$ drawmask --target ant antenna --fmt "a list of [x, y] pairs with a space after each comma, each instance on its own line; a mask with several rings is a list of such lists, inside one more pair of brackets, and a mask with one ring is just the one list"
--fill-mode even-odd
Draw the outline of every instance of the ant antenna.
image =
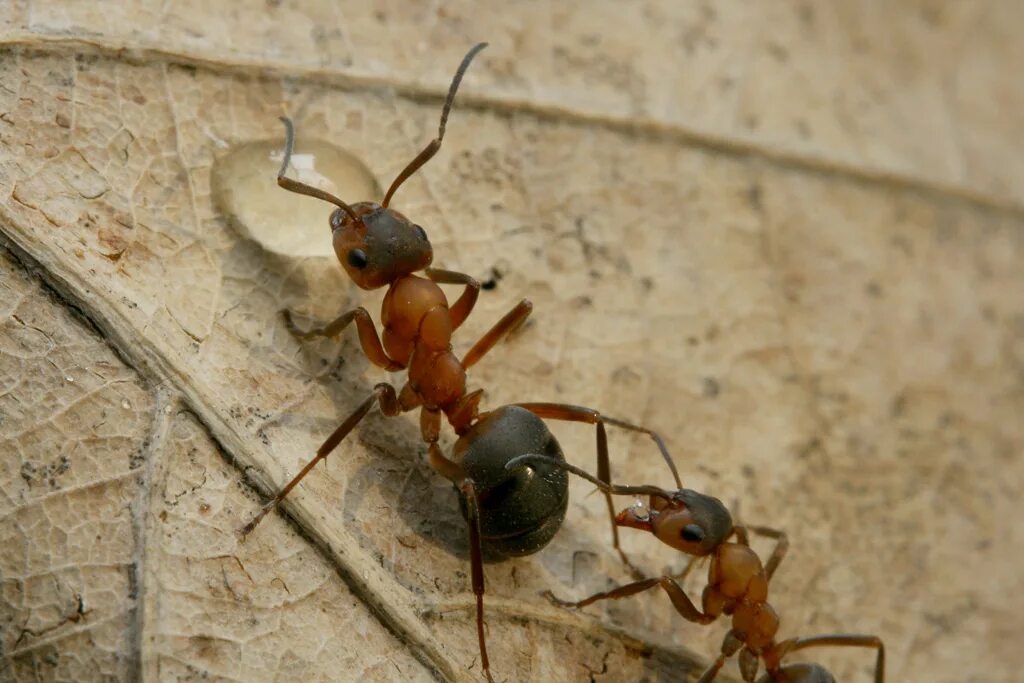
[[454, 99], [456, 92], [467, 69], [475, 55], [487, 46], [487, 42], [482, 42], [470, 49], [463, 59], [454, 76], [444, 105], [440, 121], [438, 136], [429, 143], [397, 176], [388, 190], [382, 202], [382, 207], [387, 207], [392, 196], [401, 184], [417, 171], [435, 155], [440, 148], [445, 131], [446, 124]]
[[277, 177], [278, 185], [286, 190], [327, 201], [343, 209], [354, 221], [359, 221], [358, 217], [349, 205], [337, 197], [323, 190], [287, 177], [285, 175], [294, 148], [294, 129], [292, 121], [286, 117], [280, 117], [280, 121], [284, 124], [286, 131], [286, 146], [283, 161]]
[[543, 463], [560, 468], [576, 475], [588, 481], [596, 486], [603, 492], [619, 495], [649, 495], [659, 497], [669, 501], [674, 501], [673, 493], [652, 485], [627, 486], [609, 484], [598, 479], [589, 473], [564, 461], [538, 454], [525, 454], [512, 459], [505, 465], [505, 469], [510, 471], [521, 467]]

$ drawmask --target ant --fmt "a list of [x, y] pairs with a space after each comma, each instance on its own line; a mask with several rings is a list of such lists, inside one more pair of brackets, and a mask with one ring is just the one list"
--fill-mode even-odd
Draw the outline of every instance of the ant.
[[[368, 201], [350, 204], [329, 193], [285, 176], [295, 142], [292, 121], [282, 117], [286, 132], [286, 150], [276, 182], [286, 190], [324, 200], [337, 206], [329, 218], [335, 253], [351, 280], [364, 291], [388, 287], [381, 309], [382, 336], [363, 307], [355, 308], [322, 327], [299, 331], [288, 311], [283, 311], [287, 329], [299, 339], [336, 336], [354, 322], [363, 352], [372, 363], [390, 372], [408, 370], [408, 379], [399, 392], [388, 383], [378, 383], [372, 392], [317, 449], [316, 454], [240, 531], [243, 536], [251, 532], [265, 515], [275, 508], [318, 462], [327, 457], [376, 404], [390, 418], [420, 407], [420, 429], [430, 467], [454, 483], [469, 530], [472, 591], [476, 597], [476, 625], [483, 673], [491, 681], [484, 631], [482, 546], [506, 557], [533, 554], [545, 546], [559, 529], [568, 506], [568, 474], [546, 463], [509, 473], [504, 464], [522, 454], [542, 454], [555, 463], [565, 460], [561, 448], [542, 420], [549, 419], [596, 425], [598, 475], [610, 482], [606, 424], [647, 435], [654, 440], [678, 481], [678, 473], [659, 434], [643, 427], [604, 416], [590, 408], [558, 403], [519, 403], [481, 412], [478, 407], [484, 390], [466, 391], [467, 372], [503, 337], [520, 327], [533, 309], [530, 301], [523, 299], [476, 342], [460, 360], [452, 350], [451, 337], [472, 312], [482, 285], [464, 273], [432, 268], [433, 252], [425, 230], [388, 205], [399, 187], [439, 151], [456, 91], [471, 61], [486, 43], [472, 47], [457, 68], [444, 103], [437, 135], [395, 178], [380, 204]], [[442, 413], [458, 437], [450, 458], [438, 446]], [[611, 494], [606, 494], [614, 546], [626, 566], [633, 567], [619, 546]], [[441, 285], [464, 285], [461, 296], [450, 307]]]
[[[762, 659], [767, 672], [757, 683], [835, 683], [834, 677], [821, 665], [810, 663], [783, 665], [782, 660], [792, 652], [817, 646], [840, 646], [873, 648], [877, 650], [874, 683], [884, 683], [884, 643], [875, 635], [833, 634], [776, 641], [780, 618], [768, 601], [768, 584], [788, 549], [788, 538], [784, 532], [766, 527], [734, 525], [731, 514], [719, 499], [685, 488], [669, 491], [651, 485], [631, 486], [613, 485], [563, 461], [553, 461], [542, 455], [529, 454], [515, 458], [505, 465], [511, 471], [549, 466], [569, 471], [593, 483], [605, 494], [649, 496], [649, 506], [638, 503], [616, 515], [616, 525], [648, 531], [664, 544], [692, 557], [680, 575], [642, 579], [574, 602], [560, 600], [548, 591], [544, 595], [559, 607], [580, 608], [601, 600], [623, 598], [660, 586], [667, 594], [676, 610], [687, 620], [699, 624], [710, 624], [722, 614], [732, 615], [732, 626], [723, 641], [720, 654], [699, 679], [699, 683], [711, 683], [727, 659], [738, 653], [742, 680], [754, 683]], [[711, 556], [707, 586], [703, 590], [701, 610], [697, 608], [676, 580], [685, 578], [698, 560]], [[764, 565], [749, 545], [748, 531], [775, 540], [776, 545]]]

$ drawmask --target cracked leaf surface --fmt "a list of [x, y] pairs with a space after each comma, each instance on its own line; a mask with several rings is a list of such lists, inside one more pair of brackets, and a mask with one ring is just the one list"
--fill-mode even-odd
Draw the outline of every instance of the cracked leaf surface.
[[264, 64], [301, 73], [443, 91], [465, 46], [486, 39], [494, 46], [486, 65], [476, 69], [477, 90], [514, 107], [517, 102], [597, 118], [640, 121], [876, 173], [904, 175], [1020, 203], [1024, 198], [1018, 178], [1024, 173], [1020, 116], [1024, 94], [1017, 75], [1024, 66], [1024, 50], [1011, 27], [1021, 24], [1021, 5], [1013, 0], [832, 3], [786, 2], [754, 5], [737, 0], [677, 3], [649, 0], [625, 6], [611, 0], [553, 3], [505, 3], [499, 12], [478, 12], [470, 0], [450, 0], [442, 6], [423, 4], [298, 1], [268, 3], [258, 9], [234, 3], [175, 2], [158, 5], [141, 0], [104, 4], [38, 0], [13, 7], [5, 30], [10, 39], [57, 42], [78, 40], [108, 48], [154, 49], [213, 64]]
[[434, 679], [367, 610], [362, 602], [348, 590], [334, 566], [278, 516], [268, 519], [258, 542], [241, 543], [235, 533], [238, 519], [254, 514], [259, 506], [252, 492], [239, 482], [237, 470], [228, 463], [207, 434], [189, 413], [179, 412], [169, 417], [168, 432], [156, 454], [147, 515], [146, 597], [143, 635], [147, 656], [142, 673], [150, 680], [179, 680], [201, 676], [207, 680], [260, 681], [284, 680], [333, 681], [340, 676], [377, 681], [422, 681]]
[[115, 355], [106, 343], [49, 294], [5, 252], [0, 252], [0, 431], [0, 575], [0, 677], [22, 680], [128, 679], [136, 655], [131, 626], [135, 616], [135, 559], [138, 537], [135, 521], [152, 401], [140, 378]]

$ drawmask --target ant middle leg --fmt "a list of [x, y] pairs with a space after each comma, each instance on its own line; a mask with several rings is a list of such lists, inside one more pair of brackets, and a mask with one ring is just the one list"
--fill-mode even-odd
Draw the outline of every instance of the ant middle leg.
[[300, 330], [294, 323], [291, 312], [286, 309], [282, 311], [286, 327], [291, 334], [300, 339], [311, 339], [317, 337], [334, 337], [343, 331], [350, 323], [355, 322], [361, 347], [364, 353], [373, 364], [390, 372], [403, 369], [404, 365], [393, 360], [389, 357], [384, 349], [371, 317], [364, 308], [359, 307], [343, 314], [326, 325], [305, 331]]
[[550, 591], [546, 591], [542, 594], [551, 602], [557, 606], [565, 608], [581, 608], [599, 601], [609, 599], [618, 599], [638, 594], [659, 586], [663, 589], [670, 599], [676, 611], [688, 621], [702, 625], [709, 624], [716, 620], [716, 616], [702, 612], [693, 602], [678, 583], [674, 577], [666, 575], [661, 577], [647, 578], [619, 586], [611, 590], [597, 593], [578, 601], [564, 601], [556, 597]]
[[[596, 425], [597, 477], [601, 482], [611, 485], [610, 462], [605, 424], [610, 424], [628, 430], [647, 434], [653, 438], [681, 488], [676, 467], [661, 438], [656, 432], [630, 423], [602, 416], [597, 410], [569, 404], [541, 403], [521, 403], [517, 405], [542, 418], [574, 422], [581, 422]], [[613, 546], [623, 563], [636, 578], [642, 577], [643, 573], [631, 562], [620, 546], [618, 527], [615, 521], [616, 513], [611, 493], [606, 490], [604, 494], [611, 524]]]
[[375, 404], [379, 404], [382, 413], [389, 417], [398, 415], [412, 408], [407, 404], [409, 393], [403, 389], [401, 395], [397, 395], [393, 387], [385, 382], [376, 385], [373, 392], [318, 448], [315, 455], [269, 502], [264, 505], [254, 518], [241, 529], [240, 533], [243, 537], [249, 534], [268, 513], [277, 507], [290, 492], [309, 472], [318, 462], [326, 458], [367, 414]]

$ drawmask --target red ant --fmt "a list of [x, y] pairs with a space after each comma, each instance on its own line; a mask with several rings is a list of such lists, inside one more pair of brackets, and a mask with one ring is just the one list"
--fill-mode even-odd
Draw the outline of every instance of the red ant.
[[[760, 660], [764, 660], [766, 673], [757, 683], [835, 683], [834, 677], [821, 665], [809, 663], [782, 665], [783, 658], [795, 651], [824, 645], [873, 648], [877, 650], [874, 683], [883, 683], [885, 651], [882, 641], [877, 636], [838, 634], [775, 641], [780, 621], [775, 609], [767, 602], [769, 582], [788, 549], [788, 538], [784, 532], [764, 527], [735, 525], [729, 512], [719, 499], [688, 489], [668, 491], [655, 486], [629, 486], [613, 485], [563, 461], [554, 461], [542, 455], [529, 454], [515, 458], [505, 465], [511, 471], [547, 466], [561, 468], [590, 481], [606, 494], [649, 496], [649, 506], [644, 508], [638, 504], [619, 513], [615, 519], [616, 525], [650, 531], [660, 541], [692, 558], [678, 578], [668, 575], [636, 581], [574, 602], [562, 601], [548, 592], [544, 593], [554, 604], [569, 608], [580, 608], [601, 600], [623, 598], [660, 586], [668, 595], [676, 610], [687, 620], [699, 624], [710, 624], [722, 614], [732, 615], [732, 625], [722, 644], [720, 654], [699, 679], [699, 683], [713, 681], [726, 660], [738, 652], [742, 680], [753, 683], [757, 675]], [[687, 576], [698, 559], [711, 556], [707, 586], [703, 592], [701, 609], [697, 608], [676, 580]], [[776, 540], [776, 545], [765, 565], [749, 546], [748, 531]]]
[[[281, 188], [336, 204], [329, 220], [335, 253], [355, 285], [367, 290], [388, 286], [380, 314], [384, 333], [379, 336], [367, 311], [360, 306], [324, 326], [304, 332], [297, 329], [288, 311], [283, 311], [288, 329], [300, 339], [340, 334], [349, 324], [355, 323], [362, 349], [372, 363], [388, 371], [408, 370], [408, 380], [399, 392], [387, 383], [377, 384], [369, 397], [321, 444], [314, 457], [241, 531], [248, 535], [268, 512], [274, 509], [320, 460], [325, 459], [376, 404], [385, 416], [395, 416], [419, 407], [421, 435], [428, 448], [428, 465], [455, 484], [469, 529], [472, 589], [476, 597], [476, 624], [483, 672], [491, 680], [484, 632], [482, 544], [506, 556], [534, 554], [550, 541], [562, 523], [568, 504], [568, 474], [546, 463], [509, 473], [504, 464], [522, 454], [543, 454], [556, 463], [564, 459], [561, 448], [541, 418], [596, 424], [598, 475], [611, 481], [605, 424], [651, 436], [679, 482], [674, 465], [659, 435], [643, 427], [605, 417], [595, 410], [567, 404], [526, 403], [504, 406], [482, 414], [478, 408], [483, 390], [466, 391], [466, 372], [504, 336], [521, 326], [533, 308], [528, 299], [518, 303], [460, 359], [452, 352], [451, 335], [471, 315], [481, 284], [467, 274], [431, 268], [432, 249], [425, 230], [388, 205], [398, 188], [439, 151], [456, 91], [473, 57], [487, 45], [481, 42], [466, 54], [454, 76], [442, 110], [438, 134], [396, 177], [380, 204], [373, 202], [346, 203], [334, 195], [285, 176], [295, 142], [292, 121], [282, 118], [286, 131], [286, 149], [277, 181]], [[442, 413], [458, 436], [450, 458], [438, 446]], [[606, 494], [614, 546], [627, 566], [631, 566], [619, 547], [612, 497]], [[451, 307], [439, 284], [465, 285], [463, 292]], [[413, 274], [423, 270], [427, 278]]]

